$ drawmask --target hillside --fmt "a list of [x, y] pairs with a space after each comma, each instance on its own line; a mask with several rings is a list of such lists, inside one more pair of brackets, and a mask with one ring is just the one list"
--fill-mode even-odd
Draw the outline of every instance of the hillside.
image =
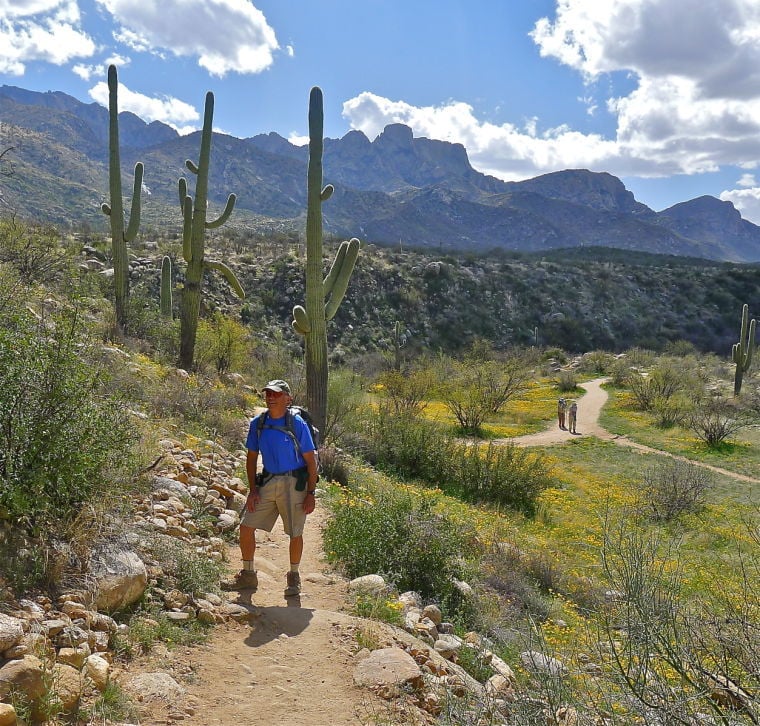
[[[407, 126], [391, 124], [373, 141], [353, 130], [340, 139], [325, 139], [324, 180], [335, 185], [336, 193], [325, 208], [326, 231], [384, 245], [406, 244], [447, 251], [525, 251], [586, 246], [607, 246], [630, 250], [743, 262], [760, 260], [760, 228], [741, 218], [731, 204], [713, 198], [690, 200], [658, 213], [639, 203], [615, 176], [578, 169], [547, 174], [521, 182], [504, 182], [473, 169], [462, 145], [415, 137]], [[107, 190], [107, 111], [96, 104], [84, 104], [61, 92], [36, 93], [8, 85], [0, 88], [0, 116], [7, 142], [14, 147], [15, 174], [2, 180], [0, 191], [6, 207], [22, 215], [74, 226], [84, 222], [105, 230], [105, 222], [97, 210]], [[233, 190], [239, 197], [231, 225], [254, 231], [300, 229], [305, 200], [306, 150], [272, 133], [243, 139], [217, 134], [213, 148], [210, 191], [213, 202], [221, 202]], [[197, 133], [182, 137], [162, 123], [147, 124], [131, 113], [121, 114], [122, 169], [126, 178], [137, 159], [145, 162], [146, 220], [165, 229], [177, 228], [176, 185], [186, 159], [197, 156]]]

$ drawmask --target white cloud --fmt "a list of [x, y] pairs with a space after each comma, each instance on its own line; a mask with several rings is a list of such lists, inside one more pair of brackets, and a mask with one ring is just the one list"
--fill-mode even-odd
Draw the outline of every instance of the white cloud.
[[84, 58], [92, 56], [96, 49], [94, 41], [81, 29], [79, 9], [76, 0], [0, 0], [0, 46], [3, 50], [0, 54], [0, 72], [19, 76], [24, 74], [27, 63], [41, 60], [60, 66], [74, 58]]
[[292, 144], [296, 146], [301, 146], [308, 145], [310, 139], [308, 135], [298, 135], [295, 131], [289, 135], [287, 140]]
[[90, 81], [94, 76], [107, 76], [107, 70], [109, 65], [115, 65], [120, 69], [127, 66], [132, 62], [129, 57], [114, 54], [101, 63], [88, 65], [86, 64], [76, 64], [72, 67], [72, 71], [81, 78], [86, 81]]
[[[132, 91], [123, 84], [119, 83], [118, 95], [119, 111], [129, 111], [149, 122], [157, 120], [172, 126], [182, 134], [191, 132], [197, 129], [190, 122], [199, 121], [200, 113], [191, 105], [172, 97], [154, 98]], [[89, 90], [90, 97], [97, 102], [108, 107], [108, 87], [106, 82], [99, 82]]]
[[729, 201], [733, 203], [743, 218], [760, 226], [760, 187], [744, 189], [728, 190], [721, 192], [719, 198], [724, 201]]
[[[419, 107], [364, 92], [344, 103], [343, 113], [351, 125], [373, 137], [388, 123], [401, 122], [411, 126], [415, 134], [464, 144], [474, 167], [505, 179], [517, 179], [563, 168], [588, 168], [624, 176], [650, 177], [711, 172], [728, 165], [747, 166], [747, 160], [760, 159], [760, 3], [756, 0], [614, 0], [557, 0], [556, 17], [537, 21], [532, 36], [542, 56], [573, 68], [589, 84], [605, 75], [609, 83], [597, 83], [595, 89], [623, 87], [616, 83], [625, 77], [626, 94], [611, 89], [601, 101], [618, 124], [613, 136], [581, 133], [566, 127], [542, 129], [540, 119], [497, 125], [478, 119], [471, 106], [451, 100], [434, 107]], [[577, 100], [593, 112], [595, 103], [586, 93]]]
[[263, 13], [248, 0], [96, 0], [112, 14], [121, 27], [115, 37], [135, 50], [150, 50], [157, 53], [170, 52], [178, 56], [197, 56], [199, 65], [215, 76], [225, 76], [228, 72], [257, 73], [269, 67], [273, 61], [273, 54], [279, 47], [274, 30], [269, 26]]

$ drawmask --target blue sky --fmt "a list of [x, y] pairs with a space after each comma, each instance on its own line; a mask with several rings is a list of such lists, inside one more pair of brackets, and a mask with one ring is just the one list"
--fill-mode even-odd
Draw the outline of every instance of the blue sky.
[[306, 132], [309, 87], [320, 85], [325, 93], [325, 136], [336, 138], [356, 128], [373, 138], [390, 122], [409, 124], [415, 135], [463, 143], [475, 169], [512, 181], [562, 169], [583, 168], [618, 175], [639, 200], [656, 210], [705, 194], [732, 201], [747, 219], [760, 224], [760, 0], [155, 0], [0, 0], [0, 83], [42, 91], [62, 90], [81, 100], [106, 103], [105, 74], [109, 61], [119, 68], [121, 110], [132, 110], [147, 121], [160, 120], [184, 132], [199, 127], [205, 91], [214, 90], [216, 129], [242, 138], [273, 131], [300, 144]]

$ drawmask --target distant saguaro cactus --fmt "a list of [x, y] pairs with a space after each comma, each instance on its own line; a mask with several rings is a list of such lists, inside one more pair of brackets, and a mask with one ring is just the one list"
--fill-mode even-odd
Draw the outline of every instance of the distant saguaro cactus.
[[129, 222], [125, 231], [125, 226], [122, 193], [119, 142], [118, 105], [117, 101], [118, 79], [115, 65], [110, 65], [108, 69], [109, 109], [109, 184], [110, 204], [102, 203], [101, 209], [110, 219], [114, 274], [115, 308], [118, 327], [125, 327], [127, 320], [127, 305], [129, 294], [129, 274], [127, 244], [135, 239], [140, 225], [141, 206], [140, 202], [144, 168], [142, 162], [137, 162], [134, 169], [134, 183]]
[[736, 365], [734, 385], [734, 396], [738, 396], [741, 390], [743, 379], [743, 374], [748, 370], [751, 363], [755, 342], [756, 320], [753, 318], [749, 320], [749, 309], [746, 303], [742, 310], [742, 316], [740, 337], [739, 342], [733, 345], [732, 350], [732, 360]]
[[309, 122], [309, 155], [307, 176], [306, 265], [306, 292], [305, 307], [298, 305], [293, 308], [293, 328], [305, 337], [305, 360], [307, 391], [307, 405], [318, 428], [324, 432], [327, 409], [328, 369], [326, 321], [333, 318], [345, 294], [358, 254], [360, 243], [356, 238], [341, 243], [328, 275], [323, 280], [323, 233], [321, 204], [331, 196], [334, 190], [331, 184], [322, 188], [323, 174], [322, 162], [323, 148], [323, 95], [320, 87], [313, 87], [310, 93], [308, 118]]
[[160, 296], [160, 313], [162, 317], [170, 320], [174, 317], [172, 307], [173, 303], [172, 288], [172, 271], [171, 258], [167, 256], [163, 257], [161, 269]]
[[195, 200], [188, 193], [187, 180], [183, 177], [179, 179], [179, 197], [184, 219], [183, 234], [183, 254], [187, 267], [181, 301], [180, 366], [186, 369], [192, 368], [200, 307], [202, 279], [204, 268], [216, 269], [223, 274], [239, 298], [245, 298], [245, 293], [231, 269], [221, 262], [205, 259], [205, 230], [219, 227], [227, 221], [234, 208], [236, 196], [233, 192], [229, 195], [224, 211], [216, 220], [207, 221], [208, 179], [212, 133], [214, 97], [211, 91], [206, 96], [199, 162], [186, 161], [187, 170], [196, 175]]

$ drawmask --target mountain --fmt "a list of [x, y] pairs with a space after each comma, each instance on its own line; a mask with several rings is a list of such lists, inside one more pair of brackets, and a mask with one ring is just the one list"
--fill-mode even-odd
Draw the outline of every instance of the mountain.
[[[323, 208], [326, 233], [338, 236], [353, 236], [384, 245], [402, 244], [441, 250], [487, 250], [540, 251], [561, 248], [608, 246], [638, 252], [680, 255], [739, 262], [760, 260], [760, 228], [742, 218], [732, 204], [708, 196], [684, 202], [658, 213], [637, 201], [616, 176], [580, 169], [560, 171], [519, 182], [505, 182], [473, 169], [463, 145], [413, 136], [411, 129], [401, 124], [390, 124], [373, 142], [356, 130], [339, 139], [324, 140], [324, 179], [335, 187], [335, 194]], [[0, 89], [0, 114], [4, 147], [12, 146], [13, 174], [0, 179], [0, 202], [19, 214], [57, 223], [107, 225], [98, 208], [108, 192], [107, 146], [108, 112], [96, 103], [85, 104], [61, 92], [40, 93], [4, 85]], [[230, 225], [258, 229], [301, 229], [305, 211], [307, 146], [295, 146], [274, 132], [243, 139], [216, 133], [213, 146], [209, 201], [212, 215], [233, 190], [239, 197]], [[160, 122], [147, 123], [133, 114], [121, 113], [120, 122], [124, 187], [129, 190], [129, 171], [138, 159], [146, 163], [143, 215], [147, 223], [178, 230], [177, 178], [185, 173], [184, 160], [198, 158], [199, 132], [184, 136]]]

